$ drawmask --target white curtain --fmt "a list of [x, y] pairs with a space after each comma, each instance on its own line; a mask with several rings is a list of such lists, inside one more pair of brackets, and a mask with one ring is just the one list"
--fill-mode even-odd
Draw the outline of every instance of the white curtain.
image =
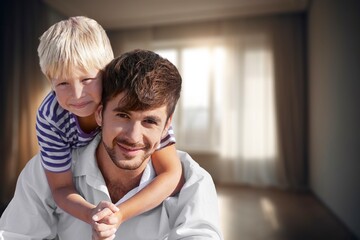
[[277, 147], [275, 100], [273, 67], [274, 68], [273, 56], [270, 41], [270, 37], [266, 35], [253, 35], [249, 34], [240, 36], [226, 43], [226, 59], [222, 103], [220, 110], [222, 117], [221, 128], [220, 155], [222, 160], [233, 161], [234, 180], [237, 182], [254, 185], [279, 185], [276, 175]]

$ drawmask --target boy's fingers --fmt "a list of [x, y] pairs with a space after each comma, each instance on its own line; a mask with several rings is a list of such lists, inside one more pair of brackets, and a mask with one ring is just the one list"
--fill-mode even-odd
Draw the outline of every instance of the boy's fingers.
[[110, 215], [114, 213], [108, 208], [105, 208], [101, 210], [94, 215], [93, 214], [93, 218], [92, 216], [93, 221], [98, 221], [104, 218], [105, 217]]
[[108, 224], [109, 225], [114, 225], [118, 224], [118, 218], [116, 216], [112, 215], [113, 216], [110, 216], [104, 219], [104, 223]]
[[97, 209], [98, 208], [102, 209], [104, 208], [108, 208], [112, 211], [115, 212], [119, 211], [119, 208], [114, 204], [110, 202], [106, 201], [101, 201], [98, 205]]
[[93, 224], [93, 230], [94, 230], [99, 233], [108, 232], [111, 230], [112, 231], [115, 233], [116, 229], [113, 225], [109, 225], [104, 223], [99, 223], [95, 222], [97, 223]]
[[119, 208], [115, 205], [111, 203], [110, 203], [109, 207], [111, 211], [115, 212], [114, 213], [119, 211]]

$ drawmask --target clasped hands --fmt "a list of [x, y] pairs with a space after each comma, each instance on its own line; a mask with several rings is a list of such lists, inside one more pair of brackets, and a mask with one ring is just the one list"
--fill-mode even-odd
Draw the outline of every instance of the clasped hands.
[[112, 203], [105, 201], [101, 201], [91, 212], [92, 219], [91, 223], [92, 229], [92, 240], [113, 240], [115, 237], [115, 233], [122, 222], [122, 217], [121, 212], [118, 207]]

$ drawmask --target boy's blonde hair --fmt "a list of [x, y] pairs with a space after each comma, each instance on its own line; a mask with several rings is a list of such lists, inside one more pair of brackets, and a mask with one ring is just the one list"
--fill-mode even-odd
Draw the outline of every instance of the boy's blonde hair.
[[41, 69], [45, 76], [50, 80], [54, 78], [70, 78], [74, 69], [79, 69], [86, 72], [95, 68], [99, 70], [104, 68], [106, 64], [110, 62], [114, 57], [110, 42], [104, 29], [95, 20], [81, 16], [76, 16], [59, 22], [50, 27], [40, 38], [40, 43], [38, 47], [38, 52]]

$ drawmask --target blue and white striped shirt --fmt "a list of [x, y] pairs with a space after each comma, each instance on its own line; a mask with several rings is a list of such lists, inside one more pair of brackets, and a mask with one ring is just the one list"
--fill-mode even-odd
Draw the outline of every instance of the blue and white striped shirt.
[[[36, 129], [43, 167], [52, 172], [63, 172], [69, 170], [71, 166], [71, 149], [81, 147], [87, 145], [97, 134], [100, 130], [100, 127], [90, 133], [86, 133], [82, 131], [77, 120], [77, 117], [72, 113], [62, 108], [57, 101], [55, 93], [52, 90], [45, 98], [38, 109], [36, 123]], [[161, 141], [159, 149], [175, 143], [175, 136], [172, 128], [170, 127], [168, 133]]]

